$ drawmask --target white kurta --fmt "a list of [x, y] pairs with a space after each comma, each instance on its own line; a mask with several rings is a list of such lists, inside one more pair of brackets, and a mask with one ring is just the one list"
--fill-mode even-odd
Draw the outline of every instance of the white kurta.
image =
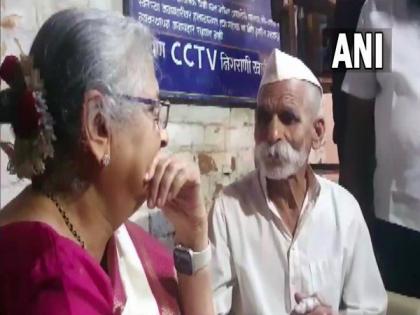
[[374, 178], [374, 203], [376, 216], [383, 220], [420, 232], [420, 97], [420, 69], [418, 65], [420, 54], [420, 6], [408, 5], [409, 1], [405, 0], [392, 1], [388, 0], [367, 0], [361, 12], [358, 27], [358, 31], [384, 30], [384, 41], [385, 63], [391, 65], [391, 71], [348, 71], [342, 86], [344, 91], [362, 99], [375, 99], [375, 121], [376, 155], [377, 165]]
[[210, 236], [213, 247], [213, 278], [214, 302], [218, 314], [278, 315], [290, 314], [295, 305], [294, 296], [296, 292], [311, 295], [316, 293], [321, 301], [329, 305], [338, 312], [341, 305], [342, 314], [385, 314], [387, 302], [386, 294], [373, 253], [370, 237], [358, 203], [346, 190], [334, 183], [320, 177], [316, 177], [315, 183], [319, 183], [318, 193], [313, 198], [305, 197], [306, 210], [302, 211], [295, 236], [291, 237], [284, 225], [274, 205], [267, 200], [265, 190], [265, 178], [259, 178], [259, 172], [255, 171], [228, 187], [216, 201], [210, 220]]

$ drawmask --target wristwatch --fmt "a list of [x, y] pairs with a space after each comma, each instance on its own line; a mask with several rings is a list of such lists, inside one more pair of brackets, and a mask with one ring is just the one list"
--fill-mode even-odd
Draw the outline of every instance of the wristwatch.
[[174, 262], [176, 270], [180, 273], [187, 275], [192, 275], [209, 264], [211, 260], [211, 247], [210, 242], [207, 247], [203, 251], [195, 252], [191, 249], [185, 247], [181, 245], [176, 245], [174, 252]]

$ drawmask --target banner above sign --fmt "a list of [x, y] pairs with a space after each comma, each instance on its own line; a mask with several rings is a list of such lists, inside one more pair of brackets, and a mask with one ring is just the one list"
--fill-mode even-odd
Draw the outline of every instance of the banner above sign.
[[210, 1], [194, 0], [125, 0], [125, 13], [148, 26], [153, 30], [157, 38], [154, 45], [154, 51], [158, 61], [158, 78], [160, 82], [160, 87], [164, 94], [183, 97], [195, 97], [255, 99], [264, 66], [264, 62], [273, 48], [280, 48], [279, 25], [271, 20], [271, 0], [214, 0]]

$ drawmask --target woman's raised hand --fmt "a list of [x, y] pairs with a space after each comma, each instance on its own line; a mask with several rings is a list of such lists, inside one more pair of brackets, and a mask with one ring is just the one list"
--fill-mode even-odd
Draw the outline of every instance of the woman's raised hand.
[[158, 155], [153, 162], [151, 167], [145, 178], [149, 183], [149, 194], [147, 204], [149, 208], [157, 207], [161, 209], [174, 226], [175, 230], [175, 241], [196, 251], [202, 250], [208, 245], [207, 228], [207, 213], [204, 204], [200, 188], [200, 173], [198, 167], [195, 163], [187, 161], [176, 155], [166, 156]]

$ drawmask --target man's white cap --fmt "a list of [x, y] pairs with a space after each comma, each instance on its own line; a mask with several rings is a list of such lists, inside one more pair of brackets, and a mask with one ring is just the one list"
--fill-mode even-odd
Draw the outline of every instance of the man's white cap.
[[322, 94], [322, 87], [319, 81], [313, 73], [301, 60], [297, 58], [280, 51], [279, 49], [274, 49], [267, 60], [264, 69], [264, 71], [260, 85], [259, 89], [260, 88], [265, 85], [271, 83], [290, 79], [294, 79], [306, 81], [311, 83], [318, 87]]

